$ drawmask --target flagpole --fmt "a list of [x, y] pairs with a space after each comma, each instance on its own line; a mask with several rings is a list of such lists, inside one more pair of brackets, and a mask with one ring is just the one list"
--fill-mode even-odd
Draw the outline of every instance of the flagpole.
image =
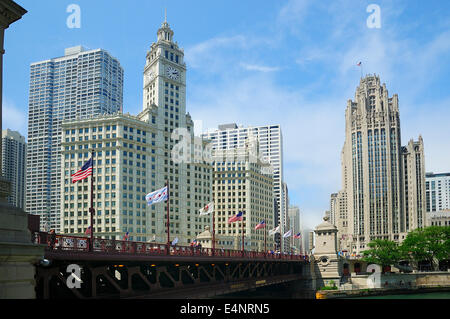
[[299, 239], [300, 253], [301, 256], [303, 253], [302, 249], [303, 249], [302, 241], [303, 237], [304, 236], [300, 235], [301, 237]]
[[267, 248], [266, 233], [267, 235], [266, 226], [268, 224], [265, 224], [264, 231], [264, 256], [266, 256], [267, 252]]
[[[212, 256], [214, 256], [215, 252], [215, 210], [214, 212], [215, 208], [216, 207], [213, 207], [212, 218], [213, 222], [212, 237]], [[209, 210], [209, 207], [208, 208]]]
[[293, 250], [293, 237], [291, 233], [290, 242], [290, 251], [292, 254]]
[[168, 255], [170, 251], [170, 227], [169, 210], [169, 200], [170, 196], [169, 187], [169, 182], [167, 178], [166, 182], [167, 190], [167, 203], [166, 207], [167, 211], [167, 251]]
[[242, 227], [242, 255], [244, 255], [244, 212], [242, 215], [242, 219], [241, 223]]
[[91, 151], [92, 166], [91, 185], [91, 206], [89, 210], [90, 212], [90, 220], [91, 226], [90, 239], [90, 243], [89, 250], [92, 251], [93, 251], [94, 238], [93, 236], [94, 228], [93, 222], [94, 224], [94, 214], [95, 210], [93, 206], [94, 186], [94, 155], [95, 153], [93, 148]]

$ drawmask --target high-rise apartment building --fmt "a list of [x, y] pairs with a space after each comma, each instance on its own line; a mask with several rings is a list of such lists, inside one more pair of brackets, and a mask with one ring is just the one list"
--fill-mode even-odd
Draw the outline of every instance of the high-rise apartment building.
[[[274, 226], [278, 226], [282, 221], [286, 221], [288, 206], [286, 206], [286, 200], [282, 199], [287, 197], [283, 193], [283, 147], [281, 125], [272, 125], [244, 127], [233, 124], [219, 125], [218, 130], [213, 131], [202, 134], [202, 137], [211, 141], [212, 150], [226, 150], [244, 147], [247, 141], [254, 138], [258, 141], [260, 153], [264, 160], [268, 161], [273, 167], [274, 190], [275, 206], [278, 209], [274, 209]], [[277, 236], [278, 242], [280, 246], [280, 236]], [[287, 230], [287, 226], [283, 224], [283, 229]]]
[[30, 64], [30, 77], [28, 127], [27, 181], [26, 198], [26, 212], [41, 215], [41, 228], [60, 230], [60, 219], [61, 143], [61, 123], [65, 120], [80, 119], [100, 114], [121, 112], [123, 101], [123, 69], [118, 61], [103, 49], [87, 50], [80, 46], [66, 49], [64, 56]]
[[444, 210], [450, 210], [450, 173], [441, 173], [437, 174], [431, 173], [426, 173], [425, 179], [426, 187], [426, 212], [436, 212]]
[[25, 182], [26, 160], [26, 145], [25, 138], [18, 132], [7, 129], [2, 131], [2, 176], [10, 182], [11, 192], [8, 198], [8, 202], [12, 205], [24, 209], [25, 207]]
[[450, 173], [440, 173], [436, 174], [432, 173], [426, 173], [425, 181], [426, 185], [426, 200], [427, 222], [427, 226], [450, 226]]
[[387, 239], [400, 241], [404, 239], [408, 231], [425, 226], [425, 178], [423, 141], [420, 136], [417, 142], [410, 141], [406, 147], [401, 147], [398, 95], [389, 96], [385, 84], [381, 85], [379, 76], [367, 76], [361, 80], [356, 92], [354, 101], [348, 100], [346, 112], [346, 135], [342, 155], [342, 189], [336, 197], [337, 210], [336, 217], [336, 225], [339, 230], [338, 238], [341, 239], [341, 248], [357, 252], [366, 249], [369, 242], [375, 239]]
[[[94, 231], [102, 236], [120, 238], [128, 231], [131, 239], [141, 241], [155, 240], [159, 242], [165, 242], [167, 237], [167, 224], [166, 203], [161, 203], [147, 206], [144, 195], [169, 184], [169, 210], [170, 238], [178, 237], [178, 244], [188, 244], [212, 222], [211, 216], [199, 216], [199, 210], [212, 200], [211, 193], [212, 170], [211, 164], [201, 159], [195, 159], [194, 154], [199, 138], [194, 139], [194, 125], [190, 115], [186, 113], [186, 87], [185, 76], [186, 68], [183, 58], [183, 51], [173, 40], [173, 32], [165, 21], [157, 33], [157, 42], [152, 44], [147, 56], [144, 72], [144, 94], [143, 111], [136, 116], [118, 114], [114, 115], [95, 116], [85, 119], [65, 122], [63, 126], [63, 158], [64, 162], [61, 188], [64, 231], [70, 233], [84, 232], [89, 223], [87, 217], [90, 200], [87, 182], [71, 185], [70, 177], [90, 156], [90, 149], [95, 148], [94, 168], [97, 176], [95, 183], [96, 196], [95, 201], [97, 218]], [[200, 147], [204, 146], [200, 140]]]
[[[274, 237], [268, 235], [268, 231], [273, 228], [274, 223], [273, 208], [273, 181], [272, 168], [270, 164], [261, 160], [257, 154], [252, 152], [250, 147], [243, 147], [234, 149], [213, 151], [214, 167], [212, 188], [215, 212], [215, 230], [218, 237], [234, 238], [234, 249], [242, 250], [242, 235], [244, 235], [244, 249], [254, 251], [264, 251], [265, 245], [267, 249], [273, 249]], [[243, 212], [243, 221], [228, 223], [228, 219], [239, 212]], [[266, 221], [265, 229], [254, 229], [261, 221]], [[254, 154], [255, 158], [251, 159]]]

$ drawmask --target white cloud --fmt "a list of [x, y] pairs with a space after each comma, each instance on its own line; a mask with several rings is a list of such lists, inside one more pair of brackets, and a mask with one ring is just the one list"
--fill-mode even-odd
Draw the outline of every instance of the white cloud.
[[309, 9], [311, 2], [310, 0], [289, 0], [280, 10], [277, 17], [276, 23], [279, 27], [283, 28], [283, 27], [287, 28], [294, 33], [298, 33], [300, 29], [296, 27], [303, 23], [306, 17], [309, 12]]
[[189, 68], [200, 69], [204, 72], [213, 73], [219, 73], [223, 70], [225, 66], [236, 66], [238, 61], [234, 61], [235, 56], [240, 56], [241, 60], [252, 48], [263, 46], [271, 46], [273, 42], [273, 39], [264, 37], [253, 37], [242, 34], [227, 36], [218, 36], [204, 41], [189, 47], [185, 51], [185, 59]]
[[10, 129], [14, 131], [19, 131], [21, 135], [27, 137], [27, 114], [25, 113], [17, 107], [15, 105], [13, 102], [7, 99], [4, 99], [2, 109], [3, 113], [2, 114], [2, 129]]
[[[284, 178], [288, 185], [291, 198], [291, 204], [300, 206], [304, 213], [305, 223], [313, 227], [315, 222], [320, 220], [329, 203], [329, 195], [339, 189], [340, 183], [340, 154], [344, 138], [344, 117], [345, 101], [341, 101], [333, 96], [327, 97], [322, 100], [314, 101], [307, 100], [300, 91], [292, 91], [275, 83], [271, 77], [265, 76], [249, 76], [249, 77], [225, 83], [219, 86], [213, 84], [190, 88], [192, 93], [188, 103], [191, 115], [195, 118], [203, 120], [203, 128], [217, 128], [218, 124], [234, 122], [245, 126], [254, 125], [280, 124], [282, 128], [284, 151], [285, 174]], [[318, 191], [307, 198], [304, 191], [308, 188]], [[310, 201], [312, 197], [317, 200], [314, 206]]]
[[243, 35], [235, 35], [237, 36], [225, 37], [216, 37], [197, 44], [185, 50], [185, 59], [190, 67], [196, 68], [206, 65], [205, 60], [212, 60], [216, 51], [228, 46], [245, 47], [247, 42]]
[[436, 172], [434, 173], [450, 172], [450, 126], [447, 124], [450, 117], [450, 97], [438, 102], [432, 102], [420, 105], [416, 110], [412, 110], [408, 112], [404, 112], [402, 119], [402, 133], [404, 146], [411, 139], [417, 140], [419, 135], [422, 135], [424, 143], [425, 161], [425, 167], [427, 172]]
[[274, 72], [280, 70], [280, 68], [278, 67], [273, 67], [261, 65], [252, 64], [242, 63], [240, 65], [246, 70], [250, 71], [267, 72]]
[[[305, 224], [313, 227], [320, 222], [325, 210], [329, 208], [330, 193], [339, 191], [341, 184], [340, 158], [345, 132], [345, 108], [348, 99], [352, 99], [356, 88], [359, 84], [360, 71], [355, 63], [362, 60], [364, 73], [376, 73], [387, 86], [390, 94], [399, 93], [402, 125], [402, 144], [406, 145], [410, 138], [416, 139], [420, 133], [424, 139], [427, 171], [450, 171], [448, 159], [450, 155], [449, 139], [450, 127], [445, 123], [450, 116], [448, 95], [435, 97], [439, 102], [420, 100], [441, 70], [440, 65], [448, 56], [450, 48], [450, 31], [443, 31], [423, 40], [404, 36], [402, 28], [395, 25], [395, 20], [401, 13], [406, 4], [396, 6], [382, 2], [382, 28], [377, 30], [366, 28], [367, 15], [364, 4], [360, 4], [352, 11], [353, 4], [342, 1], [312, 6], [311, 0], [290, 0], [280, 11], [276, 19], [276, 34], [266, 34], [264, 38], [249, 42], [253, 37], [240, 35], [223, 38], [215, 38], [190, 48], [188, 60], [202, 64], [213, 57], [214, 70], [220, 72], [220, 80], [212, 83], [191, 84], [188, 99], [188, 107], [193, 117], [203, 121], [203, 127], [214, 128], [219, 124], [236, 122], [245, 125], [281, 124], [284, 142], [285, 181], [288, 185], [292, 205], [298, 205], [304, 214]], [[316, 41], [307, 37], [303, 39], [294, 59], [296, 66], [313, 74], [306, 85], [301, 87], [296, 83], [290, 83], [290, 88], [276, 81], [280, 68], [273, 66], [273, 62], [255, 53], [267, 43], [274, 47], [286, 40], [285, 30], [298, 37], [308, 32], [307, 20], [312, 10], [329, 15], [321, 18], [326, 22], [322, 25], [325, 37]], [[259, 71], [236, 75], [235, 65], [249, 71]], [[255, 60], [259, 63], [242, 63]]]

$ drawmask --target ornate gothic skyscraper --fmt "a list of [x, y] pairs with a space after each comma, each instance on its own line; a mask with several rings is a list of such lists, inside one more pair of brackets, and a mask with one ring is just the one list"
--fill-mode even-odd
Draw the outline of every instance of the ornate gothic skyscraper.
[[418, 142], [410, 141], [407, 147], [401, 147], [399, 107], [398, 95], [389, 96], [385, 84], [381, 85], [379, 77], [370, 75], [361, 80], [356, 92], [354, 101], [348, 100], [346, 112], [346, 135], [342, 155], [342, 190], [337, 194], [336, 223], [341, 241], [341, 248], [358, 252], [367, 248], [367, 243], [375, 239], [403, 240], [407, 232], [413, 229], [425, 226], [425, 178], [423, 140], [420, 136]]

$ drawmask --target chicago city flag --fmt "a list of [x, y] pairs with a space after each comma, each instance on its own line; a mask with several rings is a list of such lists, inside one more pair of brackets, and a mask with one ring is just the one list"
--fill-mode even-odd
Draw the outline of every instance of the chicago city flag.
[[255, 230], [262, 228], [264, 228], [266, 225], [264, 220], [259, 223], [259, 224], [255, 226]]
[[146, 197], [145, 197], [148, 204], [149, 205], [164, 201], [164, 200], [168, 199], [168, 197], [167, 186], [166, 186], [162, 188], [146, 195]]
[[201, 216], [202, 215], [206, 215], [211, 213], [212, 211], [213, 213], [214, 208], [214, 204], [215, 203], [211, 202], [208, 204], [203, 208], [199, 210]]
[[80, 180], [82, 180], [86, 178], [90, 175], [92, 175], [93, 163], [92, 157], [84, 164], [80, 170], [75, 173], [71, 175], [72, 179], [72, 183], [74, 183]]
[[229, 218], [228, 223], [230, 223], [238, 221], [243, 220], [243, 212], [239, 212], [239, 213]]

